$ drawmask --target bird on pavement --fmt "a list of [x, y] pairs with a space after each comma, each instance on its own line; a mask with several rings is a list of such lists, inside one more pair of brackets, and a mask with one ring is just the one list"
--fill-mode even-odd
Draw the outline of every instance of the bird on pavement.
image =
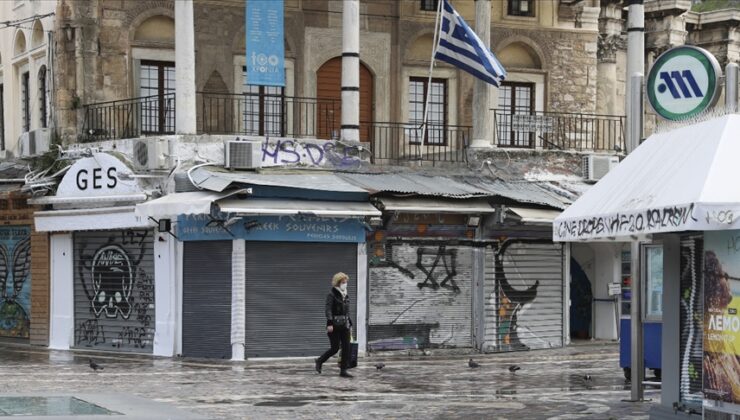
[[471, 358], [470, 358], [468, 362], [468, 366], [471, 368], [476, 368], [480, 367], [480, 364], [476, 362]]
[[385, 364], [383, 363], [379, 363], [375, 364], [375, 366], [376, 370], [380, 370], [384, 368], [385, 366]]
[[584, 375], [583, 379], [587, 381], [590, 381], [592, 379], [591, 375], [587, 374], [585, 375]]
[[517, 371], [521, 369], [522, 368], [516, 365], [510, 365], [508, 369], [511, 373], [515, 373]]
[[95, 371], [99, 370], [103, 370], [104, 368], [96, 363], [91, 359], [89, 359], [89, 367]]

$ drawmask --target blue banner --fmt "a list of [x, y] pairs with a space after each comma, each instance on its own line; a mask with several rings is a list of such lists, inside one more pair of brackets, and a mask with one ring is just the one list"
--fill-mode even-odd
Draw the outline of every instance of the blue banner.
[[222, 240], [241, 239], [253, 241], [329, 242], [341, 242], [360, 243], [365, 242], [365, 228], [360, 220], [348, 218], [326, 218], [300, 215], [292, 216], [266, 216], [242, 217], [235, 219], [227, 217], [223, 220], [218, 221], [213, 219], [208, 215], [180, 215], [177, 222], [177, 237], [182, 241]]
[[252, 85], [285, 86], [284, 41], [284, 23], [283, 0], [247, 0], [246, 13], [246, 56], [247, 84]]

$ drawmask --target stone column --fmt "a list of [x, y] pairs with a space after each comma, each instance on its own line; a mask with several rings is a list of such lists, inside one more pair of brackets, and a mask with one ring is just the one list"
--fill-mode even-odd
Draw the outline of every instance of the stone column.
[[175, 121], [177, 134], [196, 134], [196, 128], [195, 57], [194, 34], [194, 23], [193, 0], [177, 0], [175, 4], [175, 32], [176, 42], [175, 46], [176, 60], [175, 70], [176, 74], [176, 98], [175, 102], [176, 108], [176, 116]]
[[[495, 147], [492, 141], [493, 125], [491, 110], [491, 96], [490, 92], [491, 86], [486, 82], [480, 79], [476, 78], [474, 83], [473, 96], [473, 121], [472, 140], [471, 147], [476, 148], [484, 148]], [[491, 5], [490, 0], [476, 0], [476, 18], [475, 27], [476, 33], [486, 47], [490, 49], [490, 41]]]
[[342, 109], [341, 118], [341, 140], [359, 141], [359, 34], [360, 30], [359, 13], [359, 0], [344, 0], [343, 5], [342, 67], [341, 82]]

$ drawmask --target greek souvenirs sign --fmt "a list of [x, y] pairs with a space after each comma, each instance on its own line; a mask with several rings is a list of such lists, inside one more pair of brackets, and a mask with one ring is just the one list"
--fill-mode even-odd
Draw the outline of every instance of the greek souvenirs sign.
[[221, 240], [242, 239], [256, 241], [334, 242], [345, 242], [360, 243], [365, 242], [365, 230], [363, 225], [358, 219], [342, 218], [330, 218], [300, 215], [286, 216], [249, 216], [232, 218], [227, 215], [222, 215], [223, 219], [215, 219], [208, 215], [182, 215], [178, 217], [177, 232], [178, 238], [183, 241]]
[[721, 76], [720, 66], [715, 57], [707, 51], [701, 48], [690, 46], [680, 46], [669, 50], [662, 54], [656, 61], [649, 72], [646, 87], [648, 100], [654, 112], [664, 119], [671, 120], [679, 120], [692, 117], [702, 112], [715, 104], [719, 96], [719, 80]]

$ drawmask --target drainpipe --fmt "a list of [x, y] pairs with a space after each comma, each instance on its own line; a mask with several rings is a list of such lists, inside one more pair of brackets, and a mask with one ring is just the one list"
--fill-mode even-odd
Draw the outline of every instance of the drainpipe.
[[725, 106], [728, 112], [734, 113], [737, 112], [738, 102], [738, 72], [740, 67], [735, 63], [728, 63], [725, 70], [726, 79], [725, 84]]
[[343, 9], [342, 56], [341, 90], [341, 139], [349, 141], [359, 141], [359, 95], [359, 70], [360, 24], [359, 19], [360, 13], [359, 0], [343, 0]]

